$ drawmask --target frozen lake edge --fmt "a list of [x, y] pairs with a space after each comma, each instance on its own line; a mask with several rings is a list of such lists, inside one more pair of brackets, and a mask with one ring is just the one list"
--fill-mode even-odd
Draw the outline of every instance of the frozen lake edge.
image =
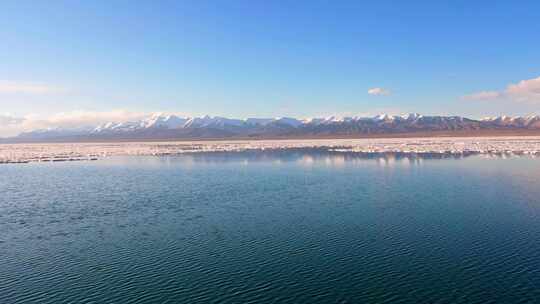
[[0, 164], [17, 163], [46, 162], [83, 161], [113, 156], [161, 156], [180, 155], [190, 153], [235, 152], [305, 150], [313, 149], [335, 153], [384, 154], [421, 155], [423, 154], [456, 156], [478, 154], [495, 155], [521, 155], [540, 156], [540, 137], [453, 137], [413, 138], [349, 139], [280, 140], [251, 140], [148, 142], [89, 143], [0, 144]]

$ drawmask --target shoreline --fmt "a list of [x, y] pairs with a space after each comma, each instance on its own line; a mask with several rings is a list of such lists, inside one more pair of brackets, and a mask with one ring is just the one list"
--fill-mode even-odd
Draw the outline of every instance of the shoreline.
[[0, 145], [0, 164], [39, 162], [57, 162], [95, 160], [111, 156], [169, 156], [199, 153], [232, 152], [273, 152], [299, 150], [316, 150], [333, 153], [381, 154], [403, 154], [416, 155], [420, 154], [445, 155], [455, 156], [477, 154], [504, 155], [525, 155], [540, 156], [540, 136], [497, 136], [495, 137], [432, 137], [398, 138], [348, 139], [333, 139], [241, 140], [201, 141], [126, 142], [78, 143], [56, 143], [4, 144]]

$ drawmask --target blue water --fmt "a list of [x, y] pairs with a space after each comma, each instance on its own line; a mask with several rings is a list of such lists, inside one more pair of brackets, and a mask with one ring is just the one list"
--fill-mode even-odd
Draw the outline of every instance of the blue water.
[[540, 159], [517, 157], [508, 159], [473, 156], [462, 158], [359, 157], [351, 155], [296, 151], [288, 153], [249, 153], [200, 155], [163, 158], [151, 157], [113, 158], [92, 162], [4, 165], [0, 168], [0, 303], [415, 303], [540, 303]]

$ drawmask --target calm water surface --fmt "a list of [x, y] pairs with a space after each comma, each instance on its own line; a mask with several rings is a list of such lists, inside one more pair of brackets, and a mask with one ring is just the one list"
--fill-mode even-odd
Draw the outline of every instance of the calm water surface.
[[521, 157], [507, 159], [473, 156], [461, 159], [372, 158], [316, 153], [291, 152], [258, 154], [223, 154], [157, 158], [114, 158], [91, 162], [17, 165], [0, 166], [0, 303], [415, 303], [540, 303], [540, 159]]

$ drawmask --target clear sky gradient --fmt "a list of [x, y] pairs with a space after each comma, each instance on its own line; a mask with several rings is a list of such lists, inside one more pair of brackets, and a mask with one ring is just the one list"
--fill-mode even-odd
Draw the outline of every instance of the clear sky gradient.
[[540, 113], [540, 1], [229, 1], [1, 1], [0, 7], [0, 113], [6, 117], [44, 117], [64, 112], [106, 112], [116, 110], [135, 112], [171, 111], [192, 115], [206, 114], [240, 118], [283, 116], [305, 117], [335, 115], [373, 115], [383, 112], [395, 113], [452, 114], [474, 117], [503, 114], [520, 115]]

